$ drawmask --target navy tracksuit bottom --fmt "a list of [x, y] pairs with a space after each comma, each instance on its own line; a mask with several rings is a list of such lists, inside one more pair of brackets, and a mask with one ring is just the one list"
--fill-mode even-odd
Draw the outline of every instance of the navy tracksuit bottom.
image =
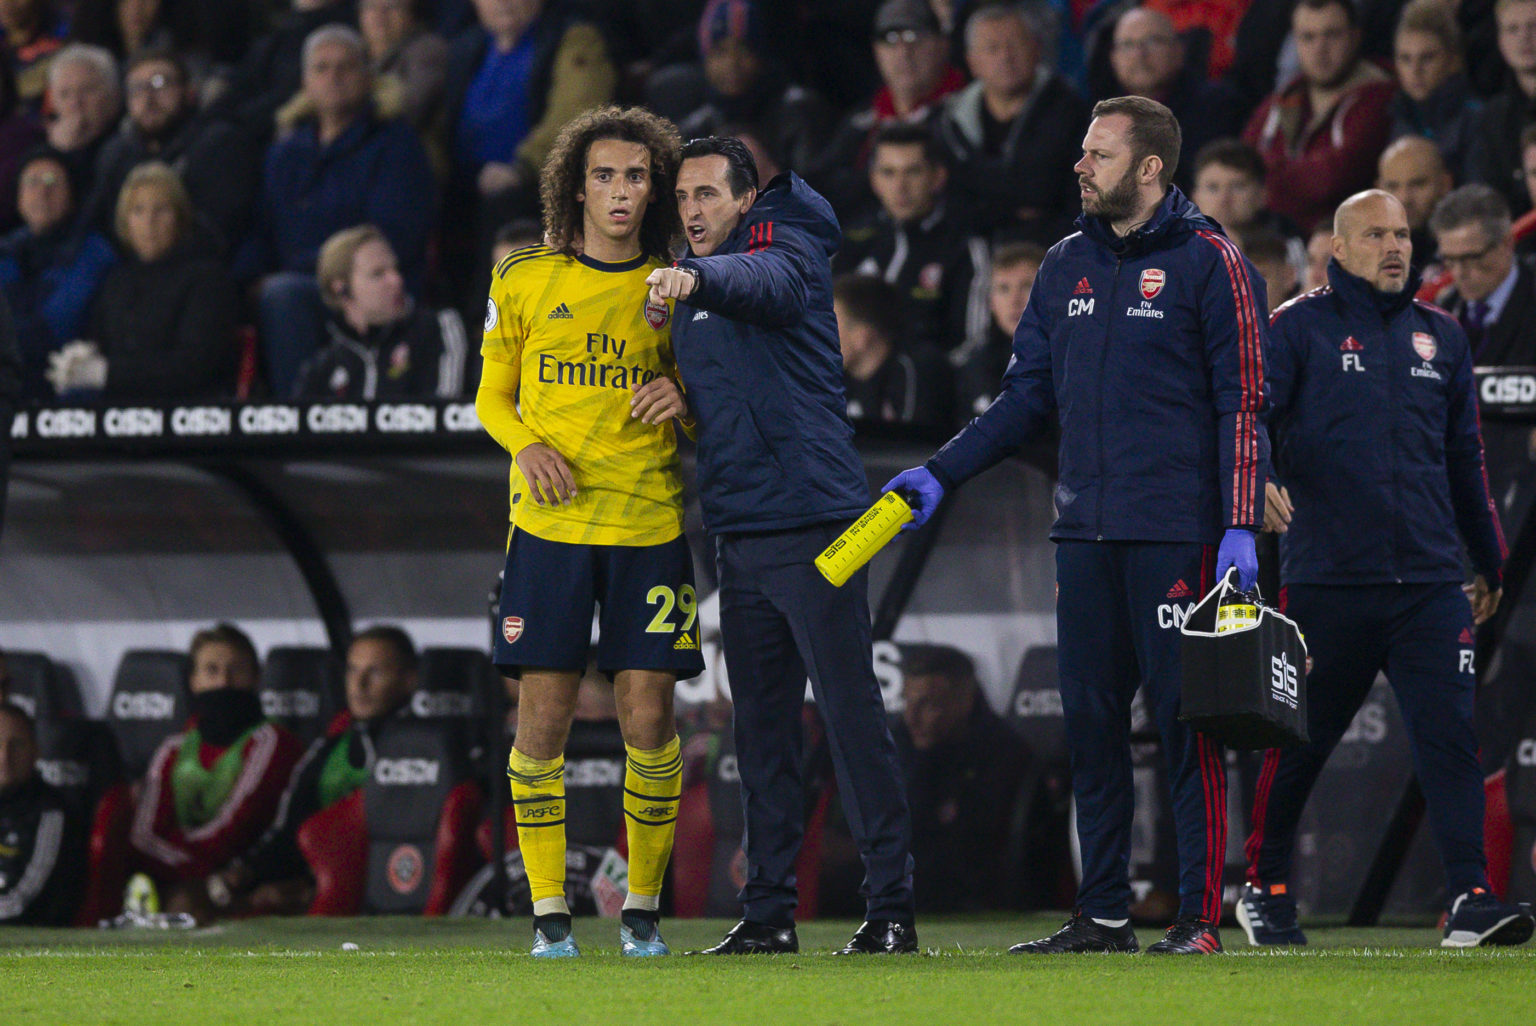
[[747, 879], [739, 895], [746, 919], [775, 926], [792, 925], [796, 904], [794, 865], [803, 837], [806, 808], [802, 778], [802, 709], [807, 675], [825, 726], [839, 793], [864, 864], [867, 918], [912, 922], [914, 917], [909, 813], [897, 758], [871, 656], [871, 621], [867, 595], [867, 570], [862, 570], [840, 588], [833, 587], [815, 568], [812, 560], [841, 533], [842, 524], [825, 524], [776, 532], [720, 535], [716, 540], [722, 638], [734, 709], [733, 723], [744, 809]]
[[1309, 744], [1297, 748], [1267, 751], [1256, 788], [1251, 833], [1245, 846], [1249, 883], [1268, 885], [1288, 883], [1298, 822], [1311, 790], [1328, 757], [1361, 706], [1380, 671], [1387, 673], [1410, 737], [1413, 766], [1421, 786], [1451, 896], [1488, 885], [1483, 838], [1485, 799], [1473, 725], [1474, 689], [1472, 617], [1468, 601], [1456, 582], [1423, 584], [1340, 586], [1293, 584], [1285, 590], [1285, 610], [1304, 633], [1312, 666], [1307, 678]]
[[1128, 877], [1134, 798], [1130, 744], [1131, 703], [1138, 686], [1144, 686], [1147, 707], [1161, 735], [1168, 768], [1179, 861], [1180, 914], [1219, 923], [1226, 836], [1226, 774], [1222, 747], [1178, 721], [1182, 677], [1179, 627], [1186, 612], [1212, 587], [1214, 549], [1194, 543], [1060, 541], [1057, 548], [1057, 614], [1059, 673], [1083, 867], [1077, 902], [1082, 913], [1097, 918], [1125, 919], [1132, 898]]

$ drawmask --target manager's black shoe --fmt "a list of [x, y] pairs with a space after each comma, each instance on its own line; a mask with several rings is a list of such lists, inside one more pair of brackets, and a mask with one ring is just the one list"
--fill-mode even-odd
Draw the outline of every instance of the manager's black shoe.
[[1165, 954], [1192, 955], [1221, 953], [1223, 949], [1216, 925], [1195, 917], [1186, 917], [1179, 920], [1169, 927], [1164, 937], [1147, 948], [1147, 954]]
[[917, 934], [913, 925], [891, 920], [868, 920], [861, 925], [847, 944], [835, 953], [839, 955], [872, 954], [893, 954], [914, 953], [918, 952]]
[[720, 943], [702, 950], [686, 953], [692, 955], [727, 955], [797, 953], [799, 949], [795, 927], [779, 928], [746, 920], [742, 920], [728, 932]]
[[1012, 946], [1009, 950], [1011, 954], [1051, 954], [1104, 952], [1135, 953], [1140, 948], [1134, 931], [1128, 922], [1118, 927], [1109, 927], [1095, 922], [1092, 918], [1077, 912], [1055, 933], [1048, 937]]

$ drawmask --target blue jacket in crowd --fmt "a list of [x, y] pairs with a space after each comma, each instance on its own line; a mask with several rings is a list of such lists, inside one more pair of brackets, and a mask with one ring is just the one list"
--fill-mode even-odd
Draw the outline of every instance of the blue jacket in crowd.
[[1286, 487], [1295, 510], [1281, 542], [1283, 582], [1338, 585], [1459, 581], [1463, 576], [1458, 528], [1468, 547], [1474, 569], [1498, 588], [1505, 547], [1486, 476], [1469, 346], [1461, 327], [1446, 311], [1414, 299], [1416, 278], [1400, 293], [1384, 293], [1330, 261], [1329, 283], [1281, 306], [1272, 321], [1267, 359], [1272, 408], [1268, 421], [1278, 482]]
[[23, 226], [0, 240], [0, 285], [9, 303], [21, 365], [21, 393], [26, 399], [54, 399], [54, 389], [45, 379], [49, 355], [71, 341], [83, 338], [90, 302], [117, 259], [112, 247], [101, 235], [61, 229], [41, 238]]
[[417, 294], [423, 279], [427, 241], [435, 217], [436, 186], [425, 151], [414, 129], [401, 119], [380, 120], [370, 112], [360, 117], [331, 143], [321, 145], [314, 120], [303, 121], [270, 148], [265, 162], [260, 208], [255, 233], [236, 257], [234, 271], [238, 281], [277, 271], [313, 273], [320, 247], [334, 232], [366, 222], [378, 226], [389, 240], [412, 291]]
[[705, 527], [714, 533], [778, 530], [859, 516], [871, 500], [847, 415], [839, 337], [832, 304], [830, 259], [842, 236], [831, 206], [798, 176], [787, 172], [769, 182], [736, 230], [708, 257], [683, 259], [677, 264], [699, 272], [697, 287], [687, 302], [676, 304], [672, 342], [689, 402], [698, 423], [698, 480]]
[[1264, 484], [1268, 469], [1267, 442], [1258, 422], [1264, 403], [1263, 342], [1267, 304], [1262, 280], [1230, 240], [1175, 187], [1145, 226], [1120, 239], [1101, 218], [1081, 216], [1075, 233], [1053, 246], [1039, 270], [1028, 305], [1014, 335], [1014, 354], [997, 399], [926, 464], [948, 489], [986, 469], [1046, 428], [1052, 413], [1059, 414], [1061, 433], [1054, 539], [1216, 543], [1224, 527], [1258, 527], [1262, 522]]

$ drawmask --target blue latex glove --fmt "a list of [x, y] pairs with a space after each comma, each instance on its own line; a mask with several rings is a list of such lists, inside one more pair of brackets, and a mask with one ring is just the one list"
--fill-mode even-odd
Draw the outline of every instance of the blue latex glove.
[[899, 491], [912, 507], [914, 519], [903, 527], [904, 531], [913, 530], [925, 524], [944, 496], [945, 489], [932, 473], [924, 467], [919, 466], [902, 472], [882, 486], [882, 493], [889, 491]]
[[1234, 527], [1224, 533], [1218, 549], [1216, 563], [1216, 576], [1219, 581], [1224, 577], [1229, 567], [1236, 567], [1238, 575], [1238, 587], [1245, 592], [1251, 590], [1256, 582], [1258, 567], [1254, 532]]

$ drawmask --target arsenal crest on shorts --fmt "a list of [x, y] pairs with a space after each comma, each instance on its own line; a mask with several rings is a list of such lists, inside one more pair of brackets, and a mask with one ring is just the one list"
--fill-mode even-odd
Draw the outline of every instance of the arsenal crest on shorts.
[[1433, 360], [1438, 352], [1438, 346], [1433, 336], [1425, 332], [1414, 332], [1412, 336], [1412, 343], [1414, 350], [1421, 359], [1427, 362]]
[[516, 616], [509, 616], [504, 618], [502, 625], [502, 631], [505, 641], [509, 644], [515, 643], [521, 636], [524, 630], [524, 619]]
[[1140, 277], [1140, 290], [1144, 299], [1150, 300], [1156, 297], [1163, 289], [1166, 280], [1165, 271], [1155, 268], [1150, 268], [1142, 271]]
[[669, 309], [665, 303], [653, 303], [646, 299], [644, 306], [644, 315], [647, 322], [653, 329], [659, 330], [666, 325], [669, 317]]

